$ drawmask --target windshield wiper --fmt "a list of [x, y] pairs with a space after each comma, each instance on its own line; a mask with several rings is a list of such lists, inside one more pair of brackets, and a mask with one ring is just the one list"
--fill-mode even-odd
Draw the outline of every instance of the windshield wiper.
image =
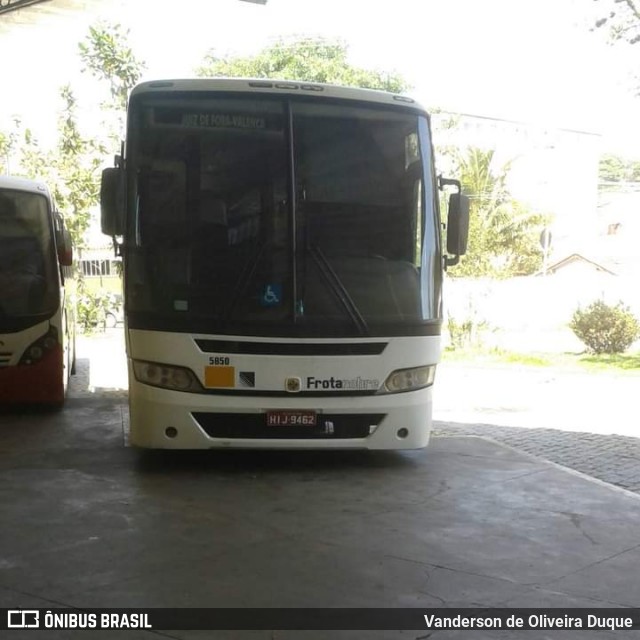
[[242, 298], [253, 279], [265, 249], [268, 244], [264, 241], [251, 261], [246, 266], [241, 275], [236, 289], [235, 294], [226, 308], [223, 314], [223, 320], [225, 323], [231, 320], [237, 305]]
[[369, 335], [369, 328], [364, 318], [360, 312], [355, 302], [321, 250], [317, 245], [311, 245], [310, 250], [311, 256], [319, 268], [321, 274], [331, 291], [338, 299], [359, 331], [362, 336]]

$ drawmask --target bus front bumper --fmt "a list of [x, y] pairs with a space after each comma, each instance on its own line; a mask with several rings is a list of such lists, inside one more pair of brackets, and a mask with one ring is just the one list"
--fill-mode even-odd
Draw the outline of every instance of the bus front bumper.
[[[360, 449], [383, 450], [418, 449], [427, 446], [431, 429], [432, 397], [431, 387], [411, 392], [370, 396], [305, 398], [198, 394], [175, 392], [139, 383], [131, 375], [129, 392], [130, 410], [129, 444], [136, 447], [159, 449], [204, 449], [217, 448], [250, 449]], [[313, 412], [316, 418], [315, 424], [291, 427], [268, 426], [267, 413], [276, 411]]]
[[58, 405], [62, 403], [65, 395], [63, 379], [63, 351], [60, 345], [45, 354], [41, 360], [34, 364], [9, 366], [0, 368], [0, 405], [10, 405], [43, 404]]

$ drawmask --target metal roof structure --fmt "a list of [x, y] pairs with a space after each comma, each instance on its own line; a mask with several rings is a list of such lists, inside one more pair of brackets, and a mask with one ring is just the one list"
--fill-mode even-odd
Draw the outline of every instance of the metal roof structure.
[[[5, 15], [13, 12], [17, 12], [22, 9], [31, 8], [40, 13], [59, 13], [67, 11], [75, 11], [83, 9], [83, 5], [87, 5], [93, 2], [85, 0], [0, 0], [0, 20]], [[257, 4], [266, 4], [268, 0], [241, 0]], [[32, 17], [38, 14], [32, 13]], [[29, 16], [25, 16], [27, 21]]]
[[52, 25], [61, 20], [67, 20], [80, 13], [96, 9], [99, 5], [103, 4], [109, 0], [0, 0], [0, 34], [9, 32], [17, 28], [33, 26], [41, 24]]
[[[0, 34], [9, 32], [15, 28], [43, 24], [48, 26], [55, 25], [56, 21], [71, 19], [75, 15], [85, 12], [94, 12], [100, 7], [114, 2], [117, 0], [0, 0]], [[239, 0], [245, 2], [261, 5], [266, 5], [269, 0]]]
[[39, 3], [46, 2], [50, 0], [0, 0], [0, 14], [8, 13], [12, 11], [15, 11], [21, 8]]
[[97, 5], [101, 0], [0, 0], [0, 24], [10, 23], [27, 24], [37, 21], [40, 17], [59, 16], [87, 9], [91, 5]]

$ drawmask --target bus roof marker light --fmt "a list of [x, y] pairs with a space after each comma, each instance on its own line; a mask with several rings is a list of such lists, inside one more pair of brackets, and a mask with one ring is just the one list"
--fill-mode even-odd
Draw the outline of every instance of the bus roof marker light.
[[414, 103], [416, 101], [411, 98], [407, 96], [397, 95], [393, 95], [393, 99], [400, 102], [410, 103]]
[[173, 302], [173, 306], [175, 311], [188, 311], [189, 309], [189, 304], [187, 300], [174, 300]]
[[165, 88], [172, 87], [174, 83], [169, 81], [151, 81], [148, 86], [151, 88]]

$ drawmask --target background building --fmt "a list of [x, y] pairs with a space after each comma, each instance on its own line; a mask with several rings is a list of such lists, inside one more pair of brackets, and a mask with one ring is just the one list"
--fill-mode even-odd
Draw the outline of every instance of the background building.
[[[598, 168], [600, 153], [600, 136], [591, 132], [551, 127], [477, 115], [442, 112], [433, 116], [435, 143], [437, 147], [453, 146], [461, 150], [471, 147], [495, 150], [495, 161], [501, 165], [511, 163], [508, 185], [513, 196], [533, 211], [550, 215], [552, 219], [551, 230], [552, 234], [551, 259], [555, 259], [580, 249], [585, 242], [590, 242], [598, 233]], [[452, 127], [447, 125], [452, 122], [456, 124]]]

